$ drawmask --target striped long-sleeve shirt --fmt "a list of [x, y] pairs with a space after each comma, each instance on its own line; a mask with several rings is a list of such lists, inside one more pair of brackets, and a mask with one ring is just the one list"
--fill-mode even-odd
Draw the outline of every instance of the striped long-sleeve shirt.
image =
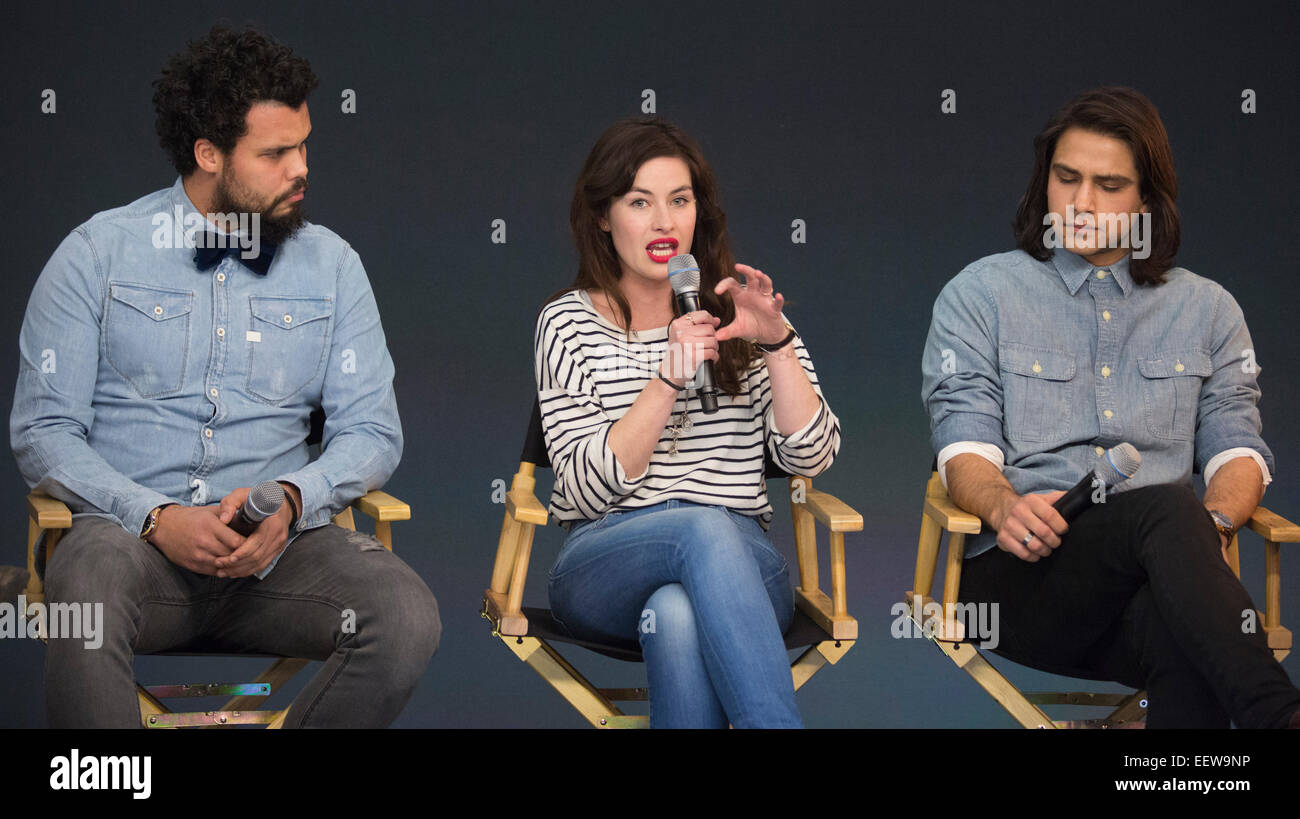
[[790, 435], [781, 435], [774, 426], [768, 369], [760, 359], [743, 376], [742, 391], [736, 396], [718, 395], [718, 412], [705, 416], [695, 389], [679, 397], [643, 474], [630, 479], [608, 445], [609, 428], [629, 409], [649, 380], [655, 378], [667, 346], [667, 327], [635, 332], [630, 339], [595, 310], [585, 292], [576, 289], [547, 304], [539, 316], [535, 338], [535, 364], [542, 421], [548, 452], [556, 477], [549, 511], [560, 522], [598, 518], [608, 511], [641, 508], [673, 499], [723, 506], [760, 518], [765, 528], [772, 516], [764, 475], [764, 446], [771, 452], [774, 461], [788, 473], [813, 477], [831, 464], [840, 446], [840, 424], [822, 395], [810, 357], [799, 338], [794, 341], [798, 357], [821, 403], [808, 424]]

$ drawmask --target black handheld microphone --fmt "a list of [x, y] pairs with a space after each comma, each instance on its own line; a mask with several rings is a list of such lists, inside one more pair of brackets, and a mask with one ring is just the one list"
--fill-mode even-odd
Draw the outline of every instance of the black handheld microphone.
[[1133, 477], [1140, 467], [1142, 460], [1141, 455], [1133, 445], [1123, 442], [1106, 451], [1092, 471], [1054, 503], [1053, 507], [1068, 523], [1094, 504], [1104, 502], [1108, 489]]
[[[700, 310], [699, 299], [700, 269], [692, 254], [680, 254], [671, 258], [668, 263], [669, 280], [676, 296], [678, 307], [682, 314]], [[712, 361], [704, 361], [698, 368], [694, 378], [704, 414], [714, 414], [718, 410], [717, 399], [718, 392]]]
[[284, 503], [284, 491], [282, 486], [274, 481], [265, 481], [258, 484], [251, 489], [244, 504], [236, 513], [229, 525], [231, 529], [244, 536], [250, 535], [262, 521], [278, 512]]

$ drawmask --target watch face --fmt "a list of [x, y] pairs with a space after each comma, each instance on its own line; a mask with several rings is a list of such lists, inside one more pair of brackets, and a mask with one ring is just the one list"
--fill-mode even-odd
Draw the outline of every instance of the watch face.
[[1234, 531], [1234, 525], [1231, 519], [1219, 512], [1215, 511], [1210, 511], [1209, 513], [1217, 529], [1224, 534], [1228, 536], [1232, 535]]

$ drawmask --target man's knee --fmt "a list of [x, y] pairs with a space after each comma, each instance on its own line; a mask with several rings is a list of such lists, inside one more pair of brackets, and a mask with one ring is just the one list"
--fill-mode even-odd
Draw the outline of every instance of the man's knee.
[[393, 565], [387, 566], [359, 588], [353, 604], [355, 611], [344, 611], [345, 633], [348, 618], [355, 624], [355, 632], [360, 639], [385, 655], [397, 676], [419, 677], [440, 643], [442, 628], [437, 600], [427, 586], [410, 567], [394, 558]]

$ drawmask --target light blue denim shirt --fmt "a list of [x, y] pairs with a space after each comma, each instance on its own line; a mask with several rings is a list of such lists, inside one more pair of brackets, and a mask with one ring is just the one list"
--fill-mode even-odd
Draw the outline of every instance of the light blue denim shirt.
[[[357, 253], [332, 231], [310, 223], [277, 249], [267, 276], [257, 275], [231, 254], [204, 272], [197, 268], [192, 247], [177, 246], [170, 228], [176, 213], [196, 214], [179, 180], [171, 187], [91, 218], [62, 241], [39, 277], [29, 302], [20, 337], [21, 359], [11, 421], [11, 445], [25, 481], [68, 503], [74, 513], [108, 516], [138, 535], [151, 509], [163, 503], [213, 504], [235, 489], [266, 480], [288, 481], [300, 489], [303, 505], [296, 533], [329, 523], [331, 516], [368, 490], [382, 486], [401, 459], [402, 435], [392, 383], [394, 371], [371, 289]], [[326, 416], [321, 458], [311, 462], [305, 442], [310, 413], [319, 406]]]
[[[1179, 267], [1170, 270], [1162, 286], [1137, 286], [1129, 275], [1129, 257], [1100, 270], [1080, 256], [1060, 249], [1042, 263], [1020, 250], [981, 258], [948, 283], [937, 299], [922, 361], [922, 398], [931, 420], [931, 443], [936, 454], [950, 444], [967, 441], [994, 444], [1004, 453], [1004, 476], [1019, 494], [1068, 489], [1086, 475], [1104, 450], [1127, 440], [1144, 458], [1139, 472], [1116, 491], [1163, 483], [1190, 484], [1193, 471], [1202, 472], [1213, 456], [1238, 447], [1257, 451], [1272, 472], [1273, 456], [1260, 436], [1256, 357], [1241, 309], [1222, 286]], [[967, 557], [992, 548], [995, 536], [987, 532], [968, 541]]]

